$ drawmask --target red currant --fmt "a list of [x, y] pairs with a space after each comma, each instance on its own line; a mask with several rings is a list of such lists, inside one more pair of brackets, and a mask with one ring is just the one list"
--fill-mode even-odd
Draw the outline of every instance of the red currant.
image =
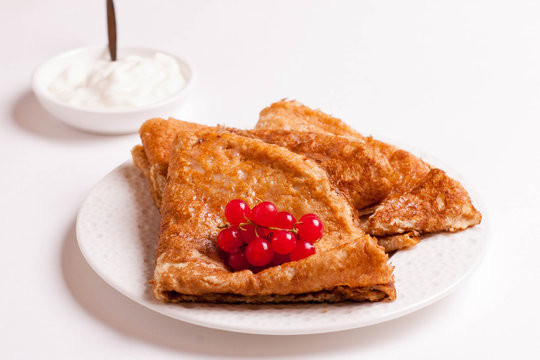
[[315, 254], [316, 250], [313, 244], [307, 241], [301, 239], [297, 241], [295, 249], [294, 249], [290, 255], [289, 255], [291, 260], [294, 261], [300, 260], [309, 256]]
[[269, 202], [262, 202], [254, 207], [252, 210], [251, 220], [258, 225], [263, 226], [269, 227], [274, 225], [275, 219], [277, 215], [277, 208], [273, 203]]
[[238, 232], [239, 231], [235, 228], [230, 227], [225, 229], [221, 230], [217, 237], [217, 243], [220, 248], [224, 251], [230, 253], [237, 251], [239, 247], [243, 245], [243, 243], [239, 236]]
[[275, 227], [282, 229], [293, 229], [294, 225], [295, 225], [296, 221], [295, 217], [290, 213], [288, 212], [278, 212], [275, 222]]
[[244, 243], [248, 244], [257, 237], [256, 233], [255, 232], [256, 225], [252, 224], [247, 224], [238, 229], [239, 235], [241, 239]]
[[296, 236], [292, 233], [286, 230], [279, 230], [273, 234], [271, 241], [272, 248], [274, 252], [278, 254], [285, 255], [291, 253], [295, 249], [296, 245]]
[[258, 267], [262, 267], [268, 264], [273, 260], [274, 254], [268, 241], [260, 238], [256, 238], [247, 245], [246, 250], [246, 257], [249, 263], [254, 266]]
[[277, 266], [287, 262], [289, 262], [291, 261], [289, 255], [283, 255], [276, 253], [275, 253], [271, 263], [272, 266]]
[[249, 264], [246, 258], [245, 252], [245, 248], [239, 248], [236, 252], [230, 253], [228, 257], [228, 263], [231, 268], [235, 271], [239, 271], [244, 270], [249, 268]]
[[309, 242], [312, 243], [320, 238], [323, 234], [323, 224], [317, 215], [313, 214], [306, 214], [300, 218], [299, 222], [296, 226], [300, 238]]
[[250, 217], [251, 211], [247, 203], [242, 200], [238, 199], [233, 200], [229, 201], [225, 208], [225, 216], [229, 222], [233, 225], [238, 225], [247, 221]]

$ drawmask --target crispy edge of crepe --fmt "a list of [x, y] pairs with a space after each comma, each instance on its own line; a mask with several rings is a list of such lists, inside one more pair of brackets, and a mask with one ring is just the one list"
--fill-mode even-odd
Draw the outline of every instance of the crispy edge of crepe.
[[149, 161], [144, 148], [142, 145], [137, 145], [132, 148], [131, 152], [133, 163], [144, 175], [148, 182], [150, 195], [151, 195], [154, 204], [158, 209], [160, 208], [162, 193], [162, 186], [164, 186], [166, 179], [166, 174], [165, 178], [158, 172], [151, 172], [152, 166]]
[[377, 243], [385, 249], [385, 252], [390, 253], [395, 251], [402, 250], [413, 247], [419, 243], [421, 239], [419, 235], [416, 231], [413, 231], [403, 234], [385, 236], [381, 237], [377, 237]]
[[181, 131], [193, 131], [206, 128], [206, 126], [194, 123], [182, 121], [171, 118], [167, 120], [160, 118], [154, 118], [145, 121], [139, 130], [142, 146], [138, 145], [133, 148], [131, 152], [134, 165], [140, 169], [148, 180], [150, 188], [150, 192], [155, 205], [159, 209], [161, 206], [162, 196], [166, 181], [169, 163], [169, 157], [172, 145], [177, 135]]
[[[168, 179], [163, 199], [160, 235], [152, 290], [156, 298], [162, 301], [179, 301], [268, 303], [306, 301], [312, 302], [353, 300], [388, 301], [396, 299], [391, 266], [387, 264], [388, 257], [371, 237], [360, 230], [356, 223], [352, 208], [346, 199], [333, 189], [325, 172], [311, 161], [284, 148], [225, 132], [203, 130], [195, 132], [185, 132], [178, 135], [177, 144], [171, 156]], [[226, 197], [243, 197], [250, 203], [262, 195], [268, 185], [271, 195], [281, 188], [281, 196], [273, 200], [276, 204], [299, 208], [320, 203], [319, 214], [327, 226], [327, 233], [316, 243], [317, 253], [305, 259], [280, 265], [255, 273], [250, 270], [230, 272], [219, 256], [215, 242], [218, 223], [224, 221], [223, 208]], [[236, 159], [257, 175], [251, 183], [230, 181], [234, 179]], [[297, 200], [302, 194], [299, 189], [309, 189], [309, 196]], [[277, 181], [280, 176], [285, 177], [290, 182]], [[244, 196], [250, 191], [254, 192], [251, 199]], [[262, 181], [270, 177], [268, 184]]]
[[295, 100], [282, 99], [265, 108], [260, 112], [258, 121], [255, 128], [258, 129], [275, 129], [307, 131], [321, 131], [337, 135], [350, 136], [361, 139], [366, 140], [363, 136], [341, 120], [325, 113], [317, 109], [312, 109]]
[[416, 187], [409, 191], [391, 195], [380, 204], [375, 211], [364, 223], [363, 227], [366, 232], [376, 236], [394, 235], [414, 231], [424, 233], [444, 231], [455, 232], [480, 223], [482, 219], [481, 213], [475, 209], [467, 192], [459, 182], [449, 177], [442, 169], [432, 169], [429, 173]]

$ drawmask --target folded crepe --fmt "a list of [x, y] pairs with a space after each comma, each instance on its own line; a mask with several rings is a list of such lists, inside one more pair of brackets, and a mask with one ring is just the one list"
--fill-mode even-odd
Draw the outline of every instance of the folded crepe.
[[147, 121], [140, 127], [139, 134], [143, 145], [137, 145], [132, 150], [132, 156], [134, 163], [143, 173], [148, 180], [150, 185], [150, 192], [153, 200], [159, 210], [161, 204], [161, 200], [166, 181], [169, 164], [169, 157], [174, 140], [180, 131], [191, 131], [205, 128], [205, 126], [194, 123], [171, 120], [169, 121], [159, 118], [155, 118]]
[[[210, 302], [249, 303], [365, 301], [395, 300], [392, 269], [387, 263], [388, 257], [374, 239], [360, 230], [356, 214], [350, 203], [332, 184], [326, 172], [305, 156], [293, 153], [285, 148], [217, 129], [180, 130], [171, 151], [166, 184], [161, 203], [161, 222], [156, 264], [153, 280], [153, 291], [156, 299], [167, 302], [187, 301]], [[287, 210], [297, 216], [308, 213], [317, 213], [325, 226], [325, 235], [315, 243], [316, 254], [301, 260], [290, 262], [255, 273], [250, 270], [232, 272], [225, 264], [216, 242], [220, 224], [225, 223], [224, 208], [227, 202], [235, 198], [244, 199], [251, 207], [262, 201], [272, 201], [280, 209]], [[138, 150], [133, 152], [142, 155]]]
[[[296, 153], [304, 155], [314, 161], [326, 171], [332, 184], [338, 188], [351, 202], [358, 209], [380, 201], [390, 193], [395, 179], [394, 172], [386, 159], [376, 153], [362, 141], [355, 139], [321, 133], [316, 133], [300, 131], [294, 132], [283, 130], [241, 130], [229, 128], [219, 128], [245, 137], [256, 138], [277, 145], [282, 146]], [[166, 180], [169, 163], [169, 156], [176, 134], [197, 129], [211, 129], [210, 127], [178, 120], [171, 118], [167, 120], [157, 118], [145, 121], [140, 130], [140, 134], [143, 145], [136, 146], [131, 152], [136, 166], [141, 170], [148, 179], [152, 196], [157, 207], [161, 207], [161, 199]], [[398, 235], [388, 239], [380, 238], [378, 243], [384, 247], [386, 252], [402, 249], [415, 245], [418, 241], [416, 236], [407, 236], [402, 238]]]
[[298, 131], [319, 132], [349, 137], [363, 141], [367, 144], [376, 152], [385, 157], [396, 172], [397, 178], [393, 187], [394, 192], [411, 188], [418, 180], [426, 176], [429, 171], [430, 166], [421, 159], [406, 151], [400, 149], [394, 146], [370, 137], [365, 137], [353, 129], [341, 120], [325, 113], [319, 110], [315, 110], [308, 107], [297, 101], [291, 100], [281, 100], [262, 110], [256, 125], [256, 129], [280, 129], [292, 131]]
[[392, 194], [381, 203], [372, 215], [365, 219], [363, 227], [365, 231], [373, 235], [382, 236], [392, 234], [399, 234], [414, 231], [430, 232], [443, 231], [455, 232], [466, 228], [481, 221], [481, 215], [472, 205], [469, 195], [460, 183], [450, 178], [441, 169], [432, 169], [424, 179], [415, 187], [411, 190], [400, 194]]
[[[295, 101], [280, 101], [262, 110], [255, 130], [226, 129], [232, 132], [248, 137], [261, 139], [266, 142], [282, 146], [312, 159], [327, 172], [331, 181], [353, 204], [362, 220], [362, 227], [367, 233], [377, 236], [378, 242], [388, 252], [412, 247], [419, 242], [421, 233], [444, 231], [458, 231], [481, 222], [481, 215], [474, 207], [466, 191], [459, 183], [412, 154], [394, 146], [360, 134], [338, 119], [317, 110], [313, 110]], [[169, 153], [177, 132], [209, 128], [202, 125], [171, 119], [152, 119], [143, 124], [140, 131], [143, 146], [134, 147], [133, 154], [134, 162], [143, 172], [149, 181], [154, 201], [159, 209], [169, 163]], [[432, 174], [438, 174], [439, 181], [433, 181]]]
[[474, 207], [468, 194], [459, 182], [447, 176], [443, 170], [435, 169], [419, 158], [408, 152], [370, 137], [364, 137], [339, 119], [326, 114], [321, 111], [311, 109], [299, 102], [282, 100], [262, 110], [256, 129], [285, 129], [291, 131], [307, 131], [346, 136], [362, 140], [374, 150], [387, 159], [397, 177], [392, 189], [388, 196], [377, 205], [365, 208], [356, 208], [363, 217], [363, 227], [367, 233], [378, 236], [391, 236], [387, 239], [378, 237], [379, 243], [387, 249], [400, 249], [412, 246], [420, 241], [418, 234], [442, 231], [457, 231], [481, 223], [481, 214]]
[[352, 203], [355, 208], [364, 208], [379, 202], [389, 194], [395, 180], [395, 174], [387, 159], [375, 152], [361, 140], [321, 133], [298, 131], [263, 129], [247, 130], [227, 129], [242, 136], [259, 139], [268, 143], [284, 147], [291, 151], [305, 156], [314, 161], [327, 172], [330, 180]]
[[[316, 133], [299, 131], [293, 132], [285, 130], [242, 130], [230, 128], [221, 129], [243, 136], [262, 140], [266, 142], [284, 147], [298, 154], [304, 155], [314, 161], [327, 172], [332, 183], [349, 198], [355, 207], [360, 209], [379, 202], [389, 194], [395, 181], [395, 173], [385, 157], [379, 155], [361, 140], [320, 133]], [[147, 121], [141, 126], [140, 134], [143, 145], [135, 148], [133, 152], [135, 163], [149, 179], [155, 204], [159, 207], [166, 178], [169, 161], [169, 154], [176, 134], [182, 131], [191, 131], [210, 127], [169, 118], [168, 120], [156, 118]]]

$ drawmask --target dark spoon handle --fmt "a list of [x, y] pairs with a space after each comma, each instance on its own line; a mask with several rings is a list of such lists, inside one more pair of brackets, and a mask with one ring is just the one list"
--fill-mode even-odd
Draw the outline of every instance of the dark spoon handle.
[[107, 0], [107, 19], [108, 37], [108, 41], [110, 57], [112, 61], [116, 61], [117, 57], [117, 39], [116, 22], [116, 18], [115, 13], [114, 4], [113, 0]]

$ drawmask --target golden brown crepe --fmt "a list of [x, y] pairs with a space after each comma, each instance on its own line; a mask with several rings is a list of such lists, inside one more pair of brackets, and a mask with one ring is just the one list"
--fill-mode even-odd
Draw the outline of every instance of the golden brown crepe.
[[[340, 120], [317, 110], [313, 110], [295, 101], [280, 101], [261, 111], [260, 119], [255, 130], [226, 129], [235, 133], [285, 147], [294, 152], [304, 155], [313, 160], [327, 172], [331, 181], [354, 205], [362, 219], [362, 226], [369, 234], [377, 236], [379, 244], [388, 252], [413, 246], [420, 241], [421, 232], [456, 231], [481, 222], [481, 215], [473, 206], [467, 193], [459, 183], [443, 174], [443, 181], [433, 182], [428, 175], [440, 172], [411, 153], [369, 137], [362, 136]], [[140, 132], [143, 146], [134, 147], [133, 160], [149, 180], [153, 199], [159, 208], [166, 180], [169, 161], [169, 153], [176, 135], [179, 131], [191, 131], [208, 128], [202, 125], [176, 120], [151, 119], [142, 125]], [[434, 207], [436, 196], [447, 198], [444, 208]]]
[[415, 231], [413, 231], [403, 234], [392, 235], [386, 236], [376, 236], [378, 245], [383, 247], [386, 253], [390, 253], [396, 251], [406, 249], [414, 246], [420, 242], [420, 238], [419, 233]]
[[138, 145], [133, 148], [132, 155], [134, 163], [143, 173], [149, 181], [150, 185], [150, 191], [155, 204], [159, 209], [161, 204], [161, 199], [167, 176], [169, 161], [169, 155], [175, 138], [181, 130], [190, 131], [205, 128], [205, 126], [194, 123], [178, 121], [169, 118], [169, 121], [159, 118], [155, 118], [146, 121], [140, 128], [139, 133], [142, 142], [142, 146]]
[[[333, 187], [325, 171], [305, 157], [294, 153], [282, 147], [215, 129], [204, 129], [196, 131], [180, 131], [172, 152], [161, 209], [161, 223], [156, 265], [153, 281], [153, 293], [158, 300], [171, 302], [182, 301], [246, 303], [309, 302], [366, 301], [394, 300], [395, 296], [392, 269], [387, 263], [388, 257], [374, 239], [360, 230], [355, 212], [346, 198]], [[247, 270], [231, 272], [224, 262], [215, 241], [219, 224], [226, 222], [224, 208], [227, 202], [236, 198], [244, 199], [251, 207], [263, 200], [274, 202], [279, 209], [286, 209], [296, 216], [312, 212], [318, 214], [325, 226], [325, 235], [315, 243], [316, 254], [304, 259], [269, 268], [257, 273]]]
[[[358, 209], [380, 201], [388, 195], [396, 175], [385, 158], [376, 154], [362, 141], [328, 134], [303, 132], [292, 132], [285, 130], [241, 130], [229, 128], [220, 128], [247, 137], [260, 139], [264, 141], [285, 147], [292, 151], [306, 156], [313, 160], [327, 172], [331, 181], [352, 203]], [[174, 134], [183, 131], [191, 131], [195, 129], [209, 129], [209, 127], [182, 121], [171, 118], [167, 120], [156, 118], [147, 121], [142, 125], [140, 133], [144, 145], [135, 147], [132, 151], [133, 160], [135, 164], [149, 180], [150, 190], [155, 204], [159, 209], [166, 180], [169, 161], [168, 154], [174, 142]], [[409, 247], [415, 244], [409, 237], [392, 237], [392, 241], [386, 240], [380, 242], [387, 252], [402, 248]]]
[[339, 119], [331, 116], [319, 110], [314, 110], [297, 101], [281, 100], [262, 110], [260, 114], [256, 129], [280, 129], [292, 131], [299, 131], [320, 132], [337, 135], [350, 137], [362, 140], [374, 150], [387, 159], [396, 172], [397, 178], [394, 184], [394, 191], [399, 191], [402, 189], [409, 189], [426, 176], [429, 171], [430, 166], [419, 158], [408, 152], [400, 149], [394, 146], [372, 138], [373, 137], [365, 137], [356, 131]]
[[379, 202], [389, 194], [396, 179], [396, 175], [385, 157], [381, 156], [375, 152], [361, 140], [321, 133], [298, 131], [262, 129], [248, 130], [226, 129], [234, 133], [284, 147], [291, 151], [305, 156], [314, 161], [328, 173], [330, 181], [352, 202], [354, 207], [360, 209]]
[[[380, 204], [366, 208], [357, 208], [360, 215], [368, 218], [364, 218], [364, 228], [367, 233], [378, 236], [394, 236], [379, 243], [388, 250], [394, 248], [398, 249], [412, 246], [419, 241], [418, 235], [422, 233], [444, 231], [458, 231], [481, 222], [481, 215], [474, 207], [465, 189], [455, 180], [450, 178], [441, 170], [435, 169], [419, 158], [408, 152], [370, 137], [364, 137], [337, 118], [328, 115], [318, 110], [313, 110], [298, 102], [282, 100], [262, 110], [256, 129], [285, 129], [293, 131], [316, 131], [343, 136], [349, 136], [362, 140], [380, 154], [385, 157], [393, 168], [397, 177], [390, 194]], [[413, 235], [399, 235], [410, 231]]]
[[481, 215], [474, 207], [467, 192], [459, 182], [447, 176], [444, 171], [437, 169], [432, 169], [426, 177], [413, 189], [404, 193], [391, 195], [380, 204], [375, 211], [366, 221], [363, 227], [366, 232], [378, 236], [403, 233], [413, 231], [424, 233], [443, 231], [455, 232], [481, 222]]
[[[321, 133], [314, 133], [298, 131], [292, 132], [285, 130], [241, 130], [229, 128], [222, 129], [247, 137], [260, 139], [266, 142], [282, 146], [294, 152], [305, 156], [313, 160], [327, 172], [333, 184], [349, 198], [355, 207], [360, 209], [379, 202], [389, 194], [396, 179], [396, 175], [385, 157], [381, 156], [360, 140]], [[158, 208], [166, 179], [168, 164], [168, 156], [174, 140], [174, 134], [183, 131], [189, 131], [197, 129], [208, 128], [201, 125], [185, 122], [171, 118], [167, 120], [159, 119], [152, 119], [144, 123], [140, 130], [143, 147], [135, 147], [133, 154], [135, 163], [149, 179], [152, 195]]]

